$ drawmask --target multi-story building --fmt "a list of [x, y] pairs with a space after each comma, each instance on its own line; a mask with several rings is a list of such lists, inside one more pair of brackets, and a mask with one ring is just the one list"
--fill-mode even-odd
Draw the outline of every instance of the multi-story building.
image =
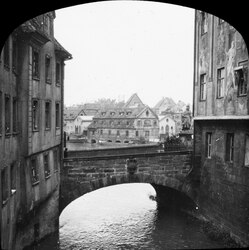
[[137, 94], [134, 94], [127, 102], [123, 108], [111, 109], [100, 110], [93, 118], [93, 122], [88, 126], [89, 134], [89, 141], [94, 142], [99, 142], [104, 141], [122, 143], [128, 143], [135, 140], [155, 141], [159, 139], [159, 133], [158, 116], [149, 107], [144, 105], [141, 101]]
[[249, 212], [248, 194], [249, 186], [249, 101], [248, 66], [248, 51], [245, 43], [241, 35], [235, 28], [225, 21], [214, 16], [201, 11], [196, 11], [195, 16], [195, 39], [194, 72], [194, 103], [193, 107], [194, 125], [194, 149], [195, 159], [200, 158], [200, 187], [202, 195], [199, 199], [200, 206], [204, 215], [208, 218], [224, 228], [235, 238], [240, 239], [248, 244], [249, 240]]
[[17, 28], [8, 38], [2, 51], [0, 61], [0, 170], [1, 175], [0, 182], [1, 190], [0, 203], [1, 249], [22, 249], [26, 246], [35, 242], [56, 230], [58, 226], [58, 213], [59, 171], [61, 163], [63, 126], [62, 121], [64, 66], [64, 61], [71, 58], [71, 54], [64, 49], [54, 37], [53, 24], [56, 12], [49, 12], [26, 22]]

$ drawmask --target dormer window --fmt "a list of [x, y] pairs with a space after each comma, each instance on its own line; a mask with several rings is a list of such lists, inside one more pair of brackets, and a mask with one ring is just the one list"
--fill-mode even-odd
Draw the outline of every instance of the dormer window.
[[101, 114], [102, 116], [106, 115], [106, 112], [102, 112]]
[[112, 112], [110, 113], [112, 117], [113, 116], [115, 115], [115, 112]]
[[149, 111], [147, 109], [146, 114], [147, 118], [149, 115]]
[[119, 115], [123, 116], [124, 114], [124, 112], [120, 112]]
[[127, 110], [126, 115], [131, 115], [131, 113], [132, 112], [128, 111]]

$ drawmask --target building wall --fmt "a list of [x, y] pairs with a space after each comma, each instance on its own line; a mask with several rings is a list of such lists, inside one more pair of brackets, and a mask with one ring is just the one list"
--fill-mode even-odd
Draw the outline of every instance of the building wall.
[[[204, 12], [196, 11], [195, 30], [195, 52], [194, 75], [194, 155], [195, 158], [201, 157], [201, 161], [200, 165], [196, 164], [197, 169], [195, 173], [199, 173], [200, 181], [199, 203], [202, 213], [208, 220], [212, 221], [223, 230], [227, 231], [236, 240], [245, 246], [249, 245], [248, 231], [249, 231], [248, 203], [246, 198], [249, 194], [249, 185], [248, 180], [249, 168], [245, 158], [249, 153], [248, 143], [249, 123], [248, 109], [249, 97], [249, 84], [247, 75], [248, 69], [248, 52], [244, 41], [241, 35], [231, 25], [220, 19]], [[247, 89], [242, 95], [239, 91], [241, 87], [238, 76], [238, 70], [243, 70], [244, 86], [247, 85]]]
[[[247, 92], [243, 95], [238, 95], [238, 84], [236, 80], [236, 70], [244, 66], [246, 72], [248, 72], [248, 53], [245, 43], [240, 33], [225, 21], [220, 23], [219, 18], [206, 14], [207, 22], [207, 32], [201, 35], [201, 21], [200, 12], [196, 12], [196, 32], [195, 38], [196, 42], [195, 49], [196, 53], [195, 64], [195, 76], [194, 80], [195, 84], [194, 107], [195, 105], [194, 116], [213, 116], [236, 115], [248, 115], [248, 93], [249, 89], [247, 86]], [[224, 68], [223, 94], [219, 97], [218, 93], [218, 71], [222, 68]], [[206, 93], [203, 101], [200, 96], [200, 80], [202, 74], [206, 74]], [[248, 73], [245, 74], [245, 79], [248, 83]]]
[[[2, 132], [0, 136], [0, 158], [1, 176], [0, 180], [1, 190], [0, 205], [1, 219], [1, 249], [20, 249], [39, 240], [48, 234], [58, 229], [58, 201], [59, 173], [61, 162], [61, 139], [62, 122], [60, 110], [63, 104], [62, 94], [63, 82], [63, 67], [64, 55], [55, 47], [56, 43], [53, 36], [53, 25], [54, 13], [50, 12], [27, 22], [15, 30], [9, 37], [9, 68], [4, 67], [4, 59], [6, 52], [1, 52], [0, 73], [0, 127]], [[37, 115], [38, 127], [34, 130], [34, 99], [38, 101]], [[49, 69], [50, 83], [45, 80], [46, 64], [46, 54], [50, 59]], [[48, 100], [50, 104], [47, 115], [49, 123], [45, 124], [45, 104]], [[60, 64], [59, 76], [60, 82], [56, 82], [56, 64], [59, 60]], [[6, 132], [5, 123], [10, 116], [10, 127]], [[5, 97], [6, 93], [10, 98], [10, 106], [6, 105]], [[39, 77], [34, 76], [34, 64], [38, 65], [37, 70]], [[44, 26], [49, 17], [51, 26]], [[34, 56], [34, 48], [37, 49], [39, 57]], [[60, 104], [57, 109], [56, 113], [56, 103]], [[14, 51], [14, 44], [18, 47]], [[39, 59], [34, 63], [35, 57]], [[14, 38], [17, 43], [12, 43]]]

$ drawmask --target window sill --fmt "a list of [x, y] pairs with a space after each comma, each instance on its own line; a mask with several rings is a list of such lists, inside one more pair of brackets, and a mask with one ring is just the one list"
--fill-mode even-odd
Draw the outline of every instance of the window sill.
[[47, 175], [49, 176], [45, 176], [45, 178], [46, 180], [50, 178], [51, 176], [51, 174]]
[[45, 131], [51, 131], [51, 128], [45, 128]]
[[199, 102], [205, 102], [207, 100], [205, 99], [200, 99]]
[[19, 133], [20, 132], [13, 132], [13, 136], [17, 136]]
[[51, 85], [52, 83], [52, 81], [47, 79], [46, 82], [47, 84]]
[[223, 96], [219, 97], [215, 98], [217, 99], [223, 99], [225, 97]]
[[60, 171], [58, 170], [54, 170], [54, 173], [58, 173]]
[[32, 183], [32, 186], [34, 186], [38, 185], [40, 181], [36, 181]]
[[10, 137], [11, 135], [11, 133], [5, 133], [5, 137]]
[[238, 95], [238, 97], [246, 97], [248, 95], [246, 94], [242, 94]]
[[62, 85], [60, 83], [56, 83], [56, 86], [59, 87]]
[[33, 129], [32, 132], [39, 132], [38, 128], [37, 130]]
[[33, 76], [32, 79], [38, 81], [40, 81], [40, 78], [36, 77], [38, 76]]
[[56, 127], [56, 130], [59, 130], [60, 128], [61, 127]]

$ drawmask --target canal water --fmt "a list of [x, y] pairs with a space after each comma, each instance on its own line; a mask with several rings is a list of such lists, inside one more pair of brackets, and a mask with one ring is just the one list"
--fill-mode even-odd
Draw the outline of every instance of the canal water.
[[44, 241], [36, 250], [42, 250], [49, 249], [70, 250], [93, 249], [104, 249], [108, 250], [117, 249], [146, 249], [151, 250], [174, 249], [201, 249], [224, 248], [221, 242], [213, 241], [202, 231], [200, 223], [184, 213], [175, 211], [167, 211], [159, 207], [155, 198], [156, 194], [154, 188], [149, 184], [124, 184], [107, 187], [89, 193], [75, 200], [64, 209], [60, 217], [59, 239], [57, 243], [54, 237]]

